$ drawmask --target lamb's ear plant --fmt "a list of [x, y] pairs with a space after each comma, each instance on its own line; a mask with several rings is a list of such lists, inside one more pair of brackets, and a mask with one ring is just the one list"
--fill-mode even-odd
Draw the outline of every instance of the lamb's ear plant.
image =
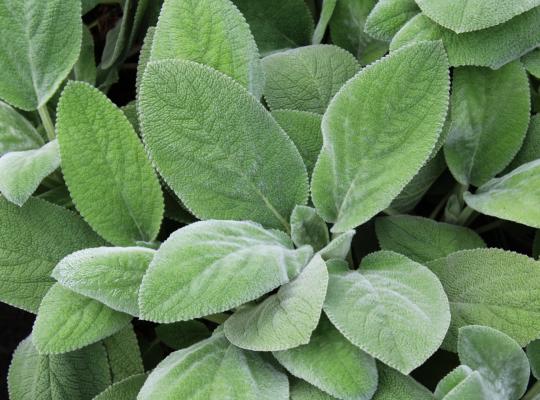
[[0, 0], [0, 301], [36, 315], [27, 335], [14, 350], [7, 378], [10, 400], [267, 400], [531, 400], [540, 398], [540, 238], [540, 155], [539, 90], [540, 1], [361, 0], [284, 1], [250, 0], [82, 0]]

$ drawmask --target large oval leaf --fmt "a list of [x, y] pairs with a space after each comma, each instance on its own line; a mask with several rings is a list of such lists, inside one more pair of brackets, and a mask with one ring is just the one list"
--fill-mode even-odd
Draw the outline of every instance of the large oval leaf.
[[33, 110], [43, 106], [56, 91], [68, 74], [77, 60], [81, 46], [82, 33], [81, 6], [80, 1], [50, 0], [45, 1], [35, 0], [1, 0], [0, 5], [0, 24], [2, 31], [0, 38], [0, 97], [14, 106], [26, 110]]
[[428, 159], [442, 129], [448, 105], [448, 66], [442, 43], [424, 42], [403, 49], [367, 67], [347, 83], [333, 99], [323, 118], [323, 149], [313, 172], [312, 189], [313, 200], [320, 214], [328, 221], [335, 223], [333, 231], [342, 232], [360, 225], [388, 206]]
[[307, 173], [298, 150], [263, 106], [234, 81], [222, 74], [205, 66], [191, 62], [170, 60], [150, 63], [147, 67], [140, 91], [139, 109], [144, 139], [151, 155], [160, 173], [186, 206], [202, 219], [235, 219], [256, 221], [270, 227], [288, 228], [288, 219], [295, 205], [305, 203], [307, 196]]
[[377, 391], [372, 399], [373, 400], [434, 400], [433, 394], [426, 388], [409, 376], [404, 375], [397, 371], [378, 363], [379, 378], [379, 382]]
[[228, 310], [255, 299], [294, 278], [307, 263], [313, 253], [311, 247], [306, 246], [294, 251], [290, 239], [280, 232], [264, 230], [260, 225], [248, 222], [224, 221], [206, 221], [192, 224], [173, 233], [157, 252], [142, 282], [139, 301], [141, 318], [161, 322], [170, 322], [190, 319]]
[[247, 400], [288, 400], [289, 396], [288, 380], [286, 376], [267, 363], [256, 353], [242, 350], [230, 344], [221, 332], [217, 332], [210, 338], [188, 348], [173, 353], [163, 360], [152, 372], [146, 381], [138, 396], [137, 400], [174, 400], [179, 399], [202, 400], [219, 400], [224, 399]]
[[21, 151], [33, 149], [41, 147], [44, 143], [43, 139], [29, 121], [7, 104], [0, 101], [0, 156], [11, 151]]
[[352, 271], [342, 267], [330, 269], [330, 280], [324, 310], [332, 322], [347, 339], [368, 353], [404, 373], [408, 373], [420, 365], [440, 347], [450, 323], [450, 312], [447, 299], [441, 285], [436, 276], [425, 267], [399, 254], [387, 251], [381, 251], [364, 257], [358, 271]]
[[63, 93], [58, 106], [57, 133], [60, 146], [62, 171], [74, 202], [81, 214], [96, 231], [109, 242], [119, 246], [132, 245], [138, 241], [148, 242], [154, 240], [159, 230], [163, 212], [163, 198], [158, 180], [135, 132], [124, 114], [100, 91], [83, 82], [70, 82]]

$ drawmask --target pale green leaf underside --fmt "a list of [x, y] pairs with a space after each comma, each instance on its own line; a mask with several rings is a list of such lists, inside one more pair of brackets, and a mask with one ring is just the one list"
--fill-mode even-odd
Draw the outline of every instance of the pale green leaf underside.
[[484, 380], [478, 371], [473, 371], [467, 366], [461, 365], [452, 371], [440, 381], [435, 390], [435, 400], [460, 400], [464, 399], [471, 400], [494, 400], [490, 395]]
[[322, 316], [318, 327], [314, 332], [310, 340], [309, 344], [285, 351], [274, 352], [274, 357], [293, 375], [303, 379], [320, 389], [340, 399], [349, 400], [370, 400], [377, 389], [377, 368], [373, 358], [355, 346], [339, 333], [326, 317]]
[[0, 156], [11, 151], [21, 151], [35, 149], [41, 147], [44, 143], [43, 139], [30, 122], [6, 103], [0, 101]]
[[458, 331], [460, 327], [473, 324], [490, 326], [507, 334], [523, 346], [537, 338], [540, 330], [540, 306], [537, 300], [540, 295], [538, 284], [540, 277], [540, 263], [532, 258], [515, 253], [498, 249], [477, 249], [456, 252], [445, 258], [428, 263], [428, 267], [438, 276], [449, 299], [452, 319], [450, 328], [442, 348], [455, 351]]
[[538, 207], [540, 200], [540, 160], [536, 160], [525, 164], [505, 175], [499, 178], [494, 178], [483, 185], [473, 194], [466, 192], [463, 197], [468, 206], [480, 213], [538, 228], [540, 228], [540, 208]]
[[90, 298], [82, 296], [70, 290], [63, 287], [59, 284], [54, 284], [48, 292], [41, 303], [33, 329], [33, 341], [41, 354], [56, 354], [69, 352], [96, 342], [115, 333], [127, 325], [131, 319], [130, 315], [118, 312]]
[[161, 245], [144, 277], [140, 291], [139, 304], [142, 319], [163, 322], [170, 322], [190, 319], [228, 310], [255, 299], [294, 278], [307, 263], [312, 255], [311, 247], [305, 246], [297, 250], [292, 249], [292, 243], [284, 235], [263, 229], [260, 225], [249, 222], [223, 221], [206, 221], [194, 223], [176, 231]]
[[442, 129], [448, 105], [448, 64], [441, 42], [423, 42], [397, 51], [364, 69], [342, 87], [329, 106], [323, 118], [322, 126], [324, 146], [314, 170], [311, 184], [313, 200], [320, 215], [328, 221], [334, 223], [333, 231], [342, 232], [360, 225], [388, 206], [428, 159]]
[[18, 207], [0, 196], [0, 262], [0, 300], [13, 306], [18, 307], [30, 312], [36, 313], [43, 297], [54, 283], [50, 273], [59, 261], [68, 254], [86, 247], [102, 246], [104, 243], [80, 217], [65, 209], [42, 200], [30, 198], [23, 207]]
[[375, 38], [389, 42], [402, 26], [420, 11], [415, 0], [379, 0], [371, 12], [366, 20], [364, 29], [366, 33]]
[[94, 299], [116, 310], [128, 313], [134, 316], [138, 316], [138, 291], [144, 275], [156, 251], [147, 248], [135, 247], [118, 248], [110, 247], [101, 247], [82, 250], [71, 254], [60, 261], [51, 274], [63, 286], [83, 295]]
[[9, 396], [11, 400], [91, 400], [111, 383], [106, 354], [101, 344], [95, 344], [70, 353], [55, 355], [40, 355], [32, 342], [32, 338], [28, 337], [19, 344], [13, 356], [8, 375]]
[[307, 196], [307, 173], [298, 150], [265, 108], [239, 85], [228, 77], [208, 67], [188, 61], [170, 60], [150, 63], [147, 67], [140, 91], [139, 110], [144, 140], [150, 154], [160, 173], [186, 206], [201, 219], [222, 219], [249, 220], [261, 223], [267, 227], [288, 228], [288, 220], [295, 204], [305, 204]]
[[330, 320], [346, 338], [369, 354], [404, 373], [408, 373], [420, 365], [439, 348], [450, 323], [450, 312], [447, 299], [442, 287], [436, 276], [423, 266], [399, 254], [387, 251], [381, 251], [366, 256], [357, 271], [343, 269], [330, 271], [330, 280], [324, 309]]
[[465, 227], [438, 222], [427, 218], [405, 215], [399, 215], [376, 219], [376, 234], [382, 249], [389, 250], [402, 254], [417, 262], [422, 263], [445, 257], [454, 252], [461, 250], [486, 247], [485, 243], [477, 233], [470, 229]]
[[278, 292], [270, 296], [258, 304], [247, 304], [237, 310], [224, 324], [224, 331], [228, 341], [241, 348], [257, 351], [274, 351], [290, 349], [308, 343], [312, 333], [319, 321], [328, 283], [328, 273], [326, 265], [320, 256], [316, 255], [295, 279], [279, 288]]
[[310, 207], [300, 205], [295, 207], [291, 216], [290, 224], [291, 226], [291, 236], [293, 241], [297, 247], [305, 245], [310, 245], [317, 252], [329, 244], [329, 234], [327, 225], [321, 217], [317, 214], [316, 210]]
[[413, 17], [394, 37], [390, 46], [390, 50], [395, 50], [403, 45], [425, 40], [442, 40], [445, 46], [451, 66], [461, 66], [466, 65], [490, 67], [496, 69], [511, 61], [517, 59], [531, 50], [540, 45], [540, 7], [537, 7], [502, 24], [478, 31], [460, 34], [455, 33], [438, 25], [422, 14]]
[[474, 372], [469, 367], [464, 365], [460, 365], [454, 369], [446, 375], [440, 380], [435, 389], [434, 394], [436, 400], [443, 400], [444, 397], [461, 383], [469, 376]]
[[289, 396], [288, 380], [286, 376], [267, 363], [256, 353], [242, 350], [230, 344], [221, 331], [211, 337], [188, 348], [173, 353], [163, 360], [152, 372], [146, 381], [137, 399], [142, 400], [175, 400], [179, 399], [202, 400], [220, 400], [224, 399], [247, 400], [288, 400]]
[[138, 241], [148, 242], [154, 240], [160, 228], [163, 211], [163, 198], [158, 180], [147, 157], [143, 147], [131, 125], [121, 110], [114, 105], [103, 93], [87, 84], [80, 82], [70, 82], [64, 91], [58, 105], [57, 132], [62, 162], [62, 170], [75, 205], [87, 222], [106, 240], [118, 246], [129, 246]]
[[188, 60], [207, 65], [233, 78], [252, 93], [255, 97], [260, 98], [264, 84], [264, 76], [256, 43], [243, 16], [230, 0], [167, 0], [163, 5], [152, 43], [151, 61], [170, 59]]
[[355, 230], [350, 230], [337, 235], [323, 248], [318, 252], [324, 260], [337, 259], [345, 259], [347, 256], [351, 248], [351, 243], [353, 238], [355, 234]]
[[359, 68], [359, 64], [351, 54], [337, 46], [329, 45], [311, 45], [273, 54], [264, 58], [263, 63], [266, 79], [264, 94], [266, 101], [272, 110], [287, 109], [312, 112], [323, 114], [332, 98], [346, 81], [356, 74]]
[[148, 374], [140, 374], [134, 375], [112, 385], [91, 400], [136, 400], [138, 394], [143, 385], [147, 378]]
[[459, 33], [474, 31], [483, 29], [498, 25], [511, 19], [514, 17], [540, 5], [540, 0], [416, 0], [423, 13], [438, 24]]
[[395, 370], [378, 363], [379, 378], [378, 389], [372, 400], [434, 400], [433, 394], [426, 388], [414, 380], [412, 377], [404, 375]]
[[450, 107], [449, 133], [444, 146], [444, 153], [449, 168], [456, 180], [465, 185], [470, 183], [476, 186], [480, 186], [500, 172], [510, 163], [522, 145], [529, 124], [530, 108], [530, 92], [527, 74], [519, 61], [514, 61], [497, 70], [492, 70], [488, 68], [466, 67], [454, 69]]
[[0, 24], [2, 31], [0, 38], [0, 97], [15, 107], [27, 110], [34, 110], [44, 105], [55, 92], [71, 70], [77, 59], [80, 51], [82, 34], [81, 7], [80, 1], [50, 0], [1, 0], [0, 5]]
[[13, 152], [10, 152], [0, 157], [0, 191], [6, 199], [20, 206], [22, 206], [34, 192], [44, 178], [56, 170], [60, 164], [60, 156], [58, 146], [58, 142], [55, 140], [50, 142], [38, 149]]
[[131, 324], [127, 324], [126, 326], [114, 334], [104, 339], [102, 343], [106, 350], [110, 373], [111, 373], [111, 380], [113, 384], [136, 374], [144, 372], [144, 368], [137, 337]]

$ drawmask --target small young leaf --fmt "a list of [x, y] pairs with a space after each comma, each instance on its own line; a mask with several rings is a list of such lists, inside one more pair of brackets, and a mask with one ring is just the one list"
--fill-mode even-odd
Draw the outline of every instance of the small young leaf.
[[58, 146], [58, 142], [55, 139], [38, 149], [13, 152], [10, 152], [0, 157], [0, 191], [6, 199], [21, 207], [35, 191], [43, 179], [57, 169], [60, 164], [60, 158]]
[[451, 66], [461, 66], [468, 65], [489, 67], [495, 69], [499, 68], [505, 64], [519, 58], [540, 44], [540, 7], [535, 8], [504, 23], [493, 27], [473, 32], [459, 34], [438, 25], [423, 14], [415, 15], [396, 35], [389, 46], [392, 51], [404, 45], [419, 41], [432, 40], [442, 40], [445, 46]]
[[443, 398], [457, 386], [473, 373], [473, 370], [467, 366], [461, 364], [449, 373], [438, 383], [436, 388], [434, 394], [436, 400], [443, 400]]
[[135, 247], [119, 248], [101, 247], [82, 250], [71, 254], [60, 261], [51, 274], [61, 285], [83, 295], [94, 299], [116, 310], [128, 313], [134, 316], [138, 316], [138, 292], [143, 277], [156, 251], [147, 248]]
[[34, 110], [45, 105], [69, 73], [77, 60], [81, 48], [82, 26], [80, 1], [50, 0], [45, 1], [37, 0], [0, 0], [0, 24], [2, 31], [0, 42], [0, 97], [15, 107], [25, 110]]
[[391, 41], [395, 34], [413, 17], [420, 12], [415, 0], [379, 0], [366, 19], [364, 30], [368, 34], [374, 38], [385, 41]]
[[86, 247], [99, 246], [105, 244], [80, 217], [65, 209], [42, 200], [30, 198], [23, 207], [16, 206], [0, 196], [0, 300], [16, 307], [35, 313], [43, 297], [54, 283], [50, 273], [59, 261], [68, 254]]
[[155, 330], [157, 336], [164, 344], [173, 349], [176, 350], [191, 346], [196, 343], [209, 337], [210, 336], [210, 332], [206, 325], [201, 322], [194, 320], [190, 321], [182, 321], [169, 324], [162, 324], [156, 327]]
[[[453, 73], [449, 133], [444, 146], [444, 151], [447, 163], [456, 180], [465, 185], [471, 183], [476, 186], [480, 186], [503, 170], [515, 156], [522, 144], [529, 124], [530, 106], [530, 93], [527, 75], [520, 62], [516, 61], [496, 70], [486, 68], [470, 67], [456, 68]], [[501, 102], [502, 97], [505, 101]]]
[[337, 46], [329, 45], [313, 45], [273, 54], [263, 59], [263, 65], [266, 77], [266, 84], [264, 90], [264, 97], [272, 110], [287, 109], [320, 113], [324, 113], [330, 101], [347, 80], [354, 76], [359, 68], [359, 64], [351, 54]]
[[540, 209], [538, 206], [540, 199], [540, 159], [525, 164], [505, 175], [499, 178], [494, 178], [483, 185], [473, 194], [466, 192], [464, 195], [464, 199], [468, 206], [482, 214], [494, 216], [503, 219], [513, 221], [540, 229]]
[[216, 71], [202, 65], [186, 61], [171, 60], [150, 63], [147, 67], [140, 91], [139, 110], [144, 140], [160, 173], [186, 206], [201, 219], [228, 219], [251, 220], [269, 227], [288, 228], [288, 219], [295, 205], [305, 204], [307, 196], [307, 174], [300, 155], [294, 145], [263, 106], [233, 80]]
[[514, 17], [540, 5], [540, 0], [522, 0], [520, 1], [510, 0], [415, 0], [425, 15], [440, 25], [457, 33], [461, 33], [479, 30], [498, 25], [511, 19]]
[[119, 382], [115, 383], [102, 392], [97, 396], [91, 400], [136, 400], [139, 392], [142, 387], [148, 376], [147, 374], [141, 373], [142, 374], [133, 375]]
[[94, 49], [94, 41], [91, 31], [85, 26], [83, 26], [81, 51], [78, 59], [73, 68], [72, 76], [74, 80], [83, 81], [95, 86], [97, 74]]
[[351, 243], [353, 238], [355, 234], [355, 230], [349, 230], [336, 236], [322, 249], [318, 253], [324, 260], [339, 259], [344, 260], [347, 256], [351, 248]]
[[379, 381], [378, 388], [372, 400], [434, 400], [432, 393], [426, 388], [409, 376], [404, 375], [393, 369], [378, 363]]
[[312, 44], [316, 45], [321, 43], [323, 39], [329, 22], [331, 18], [336, 6], [337, 0], [323, 0], [319, 20], [315, 29], [312, 40]]
[[308, 344], [292, 349], [273, 353], [277, 360], [293, 375], [303, 379], [318, 388], [340, 399], [349, 400], [370, 400], [377, 389], [377, 369], [374, 359], [352, 344], [336, 330], [326, 317], [322, 316], [319, 325], [314, 332]]
[[194, 223], [176, 231], [158, 250], [144, 278], [140, 291], [139, 301], [141, 318], [161, 322], [171, 322], [185, 320], [225, 311], [257, 298], [294, 278], [308, 262], [312, 255], [312, 249], [308, 246], [293, 251], [291, 242], [281, 233], [264, 230], [260, 225], [248, 222], [224, 221], [206, 221]]
[[252, 93], [257, 99], [261, 96], [264, 83], [264, 76], [256, 43], [244, 18], [235, 6], [228, 0], [165, 0], [153, 38], [151, 60], [177, 59], [194, 61], [211, 67], [233, 78]]
[[497, 400], [519, 400], [525, 392], [528, 386], [530, 371], [528, 359], [518, 343], [503, 333], [486, 326], [471, 325], [459, 328], [458, 351], [461, 363], [480, 373], [490, 394], [490, 399]]
[[440, 258], [445, 257], [454, 252], [461, 250], [487, 247], [485, 243], [478, 234], [469, 228], [438, 222], [427, 218], [404, 215], [397, 215], [388, 217], [378, 218], [375, 223], [378, 240], [383, 250], [390, 250], [402, 254], [419, 263], [428, 262]]
[[290, 224], [291, 226], [291, 236], [296, 246], [310, 245], [315, 251], [318, 251], [325, 247], [329, 242], [329, 235], [327, 225], [317, 213], [315, 209], [305, 206], [297, 206], [293, 211]]
[[112, 383], [121, 381], [130, 376], [144, 372], [141, 355], [136, 335], [131, 324], [128, 325], [113, 335], [106, 338], [102, 342], [106, 350], [109, 367]]
[[229, 318], [224, 322], [224, 331], [228, 341], [241, 348], [258, 351], [274, 351], [290, 349], [309, 342], [312, 333], [318, 323], [326, 293], [328, 282], [328, 273], [326, 265], [320, 256], [316, 255], [295, 279], [279, 288], [277, 293], [270, 296], [258, 304], [247, 304], [240, 308]]
[[480, 373], [472, 370], [468, 366], [462, 365], [453, 370], [440, 381], [436, 388], [434, 395], [436, 400], [460, 400], [464, 399], [471, 400], [493, 400], [490, 396], [489, 391]]
[[313, 18], [303, 0], [232, 0], [245, 17], [252, 31], [258, 46], [259, 50], [263, 56], [276, 51], [308, 45], [310, 43], [313, 33]]
[[302, 380], [298, 379], [293, 379], [291, 383], [290, 394], [290, 400], [336, 400], [338, 399], [320, 390], [306, 382]]
[[256, 353], [242, 350], [230, 344], [224, 336], [222, 332], [218, 332], [208, 339], [183, 350], [176, 351], [163, 360], [150, 374], [138, 396], [137, 400], [172, 400], [179, 399], [202, 400], [220, 400], [224, 399], [247, 400], [289, 400], [289, 391], [287, 377], [265, 361]]
[[[440, 133], [444, 122], [448, 104], [448, 66], [441, 42], [423, 42], [403, 49], [365, 68], [345, 85], [333, 99], [324, 116], [322, 126], [324, 145], [313, 173], [312, 186], [313, 201], [320, 215], [326, 220], [335, 223], [331, 231], [342, 232], [360, 225], [388, 206], [428, 159]], [[400, 79], [392, 79], [397, 73]]]
[[369, 354], [404, 373], [408, 373], [420, 365], [439, 348], [450, 323], [450, 312], [447, 299], [441, 285], [436, 276], [423, 266], [399, 254], [387, 251], [382, 251], [365, 256], [357, 272], [341, 268], [331, 269], [328, 291], [324, 309], [330, 320], [346, 338]]
[[96, 342], [117, 332], [126, 326], [131, 319], [130, 315], [121, 313], [112, 309], [97, 301], [80, 295], [58, 284], [54, 284], [41, 302], [33, 330], [33, 341], [40, 354], [56, 354], [69, 352]]
[[31, 123], [27, 120], [10, 106], [0, 101], [0, 156], [12, 151], [21, 151], [35, 149], [41, 147], [44, 143], [43, 139]]
[[138, 241], [148, 242], [154, 240], [160, 228], [163, 211], [163, 198], [158, 180], [135, 132], [123, 113], [104, 94], [84, 82], [70, 82], [63, 93], [58, 106], [57, 129], [58, 140], [60, 147], [62, 170], [74, 202], [81, 214], [96, 231], [109, 242], [119, 246], [129, 246]]
[[79, 350], [64, 354], [54, 355], [47, 355], [39, 354], [32, 342], [32, 338], [28, 337], [20, 343], [15, 352], [9, 369], [8, 378], [9, 396], [10, 400], [91, 400], [111, 383], [106, 354], [101, 344], [94, 344]]
[[521, 148], [507, 169], [511, 171], [524, 164], [535, 160], [540, 159], [540, 114], [537, 114], [531, 117], [529, 127], [525, 139]]
[[529, 360], [532, 373], [535, 378], [539, 379], [540, 375], [540, 339], [537, 339], [528, 344], [526, 348], [526, 353]]
[[537, 301], [540, 294], [540, 262], [523, 255], [498, 249], [476, 249], [456, 252], [444, 258], [426, 264], [439, 278], [449, 299], [452, 318], [450, 329], [443, 345], [444, 349], [455, 350], [458, 329], [463, 326], [473, 324], [490, 326], [507, 334], [523, 346], [532, 340], [537, 338], [540, 331], [540, 321], [538, 317], [540, 306]]
[[521, 60], [525, 68], [530, 74], [539, 79], [540, 79], [540, 49], [535, 49], [521, 58]]

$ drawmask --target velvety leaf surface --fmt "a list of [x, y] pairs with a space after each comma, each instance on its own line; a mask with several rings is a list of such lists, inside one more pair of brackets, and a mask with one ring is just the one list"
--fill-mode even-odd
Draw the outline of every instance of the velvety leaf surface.
[[98, 395], [92, 400], [136, 400], [139, 392], [147, 378], [148, 375], [143, 373], [131, 376], [121, 381], [116, 383], [109, 387]]
[[145, 153], [144, 149], [131, 125], [120, 109], [98, 90], [85, 83], [72, 81], [64, 90], [58, 106], [57, 132], [62, 162], [62, 171], [74, 202], [81, 214], [96, 231], [109, 242], [121, 246], [132, 245], [138, 241], [148, 242], [154, 240], [160, 228], [163, 211], [163, 198], [159, 182]]
[[347, 339], [371, 355], [404, 373], [408, 373], [423, 363], [441, 344], [450, 322], [450, 313], [447, 299], [442, 286], [435, 276], [425, 267], [399, 254], [387, 251], [380, 251], [364, 257], [358, 270], [353, 271], [338, 267], [330, 269], [330, 280], [324, 309], [330, 320]]
[[44, 143], [41, 136], [29, 121], [7, 104], [0, 101], [0, 156], [12, 151], [21, 151], [35, 149], [41, 147]]
[[58, 142], [54, 140], [35, 150], [30, 150], [10, 152], [0, 157], [0, 191], [5, 198], [21, 207], [35, 191], [43, 179], [57, 169], [60, 164], [60, 156], [58, 146]]
[[460, 400], [464, 399], [471, 400], [494, 400], [486, 385], [484, 379], [478, 371], [472, 371], [469, 367], [462, 365], [455, 369], [441, 380], [437, 386], [435, 392], [435, 400]]
[[183, 321], [167, 324], [161, 324], [155, 328], [156, 333], [160, 340], [169, 347], [176, 350], [188, 347], [210, 336], [210, 332], [204, 323], [196, 320], [189, 321]]
[[494, 216], [502, 219], [509, 220], [533, 227], [540, 228], [540, 210], [538, 206], [540, 198], [540, 160], [536, 160], [523, 165], [503, 176], [499, 178], [494, 178], [483, 185], [473, 194], [466, 192], [464, 196], [465, 201], [469, 207], [483, 214]]
[[312, 254], [312, 250], [308, 245], [295, 251], [289, 239], [280, 232], [264, 230], [260, 225], [248, 222], [222, 221], [197, 222], [176, 231], [161, 246], [155, 256], [142, 283], [139, 301], [141, 318], [161, 322], [170, 322], [190, 319], [228, 310], [255, 299], [294, 278], [307, 263]]
[[83, 25], [81, 51], [78, 59], [73, 68], [71, 76], [72, 76], [74, 80], [80, 81], [84, 81], [92, 85], [96, 84], [97, 72], [95, 57], [95, 49], [93, 36], [88, 27]]
[[532, 373], [534, 377], [538, 379], [540, 375], [540, 339], [537, 339], [528, 344], [526, 348], [526, 353], [528, 357]]
[[355, 234], [355, 230], [350, 230], [343, 233], [334, 236], [334, 238], [322, 249], [318, 253], [324, 260], [339, 259], [345, 259], [350, 251], [351, 245], [352, 240]]
[[308, 344], [288, 350], [273, 353], [277, 360], [293, 375], [303, 379], [318, 388], [340, 399], [349, 400], [370, 400], [377, 389], [377, 369], [374, 359], [345, 339], [326, 317], [322, 316], [319, 325], [313, 334]]
[[394, 400], [398, 399], [403, 400], [433, 400], [434, 398], [431, 392], [426, 388], [409, 376], [404, 375], [393, 369], [378, 363], [379, 379], [378, 388], [372, 400]]
[[407, 22], [413, 17], [420, 12], [415, 0], [379, 0], [366, 19], [364, 29], [367, 34], [377, 39], [389, 42], [401, 28]]
[[507, 334], [523, 346], [536, 338], [540, 329], [540, 321], [538, 317], [540, 309], [537, 299], [540, 294], [540, 262], [523, 255], [498, 249], [476, 249], [456, 252], [444, 258], [426, 264], [439, 278], [449, 299], [452, 318], [450, 329], [443, 345], [445, 349], [455, 350], [459, 327], [473, 324], [490, 326]]
[[540, 5], [540, 0], [522, 0], [520, 1], [510, 0], [415, 0], [425, 15], [440, 25], [459, 33], [479, 30], [491, 27], [502, 23], [535, 7]]
[[306, 382], [302, 380], [298, 379], [294, 379], [291, 383], [290, 394], [290, 400], [336, 400], [336, 398], [320, 390]]
[[460, 365], [447, 374], [444, 378], [440, 380], [435, 389], [434, 394], [436, 400], [443, 400], [443, 398], [465, 380], [473, 373], [473, 370], [469, 367], [465, 365]]
[[391, 42], [390, 49], [395, 50], [403, 45], [426, 40], [442, 40], [445, 46], [451, 66], [458, 66], [469, 65], [490, 67], [496, 69], [509, 62], [517, 59], [540, 44], [540, 7], [537, 7], [502, 24], [478, 31], [460, 34], [444, 28], [434, 22], [424, 15], [420, 14], [412, 18], [396, 35]]
[[151, 60], [177, 59], [194, 61], [211, 67], [233, 78], [252, 93], [257, 99], [261, 96], [264, 83], [264, 76], [256, 43], [244, 18], [237, 8], [228, 0], [166, 0], [162, 9], [153, 39], [151, 55]]
[[316, 255], [295, 279], [279, 288], [276, 294], [271, 295], [259, 304], [247, 304], [237, 309], [235, 313], [225, 321], [224, 326], [225, 335], [230, 342], [239, 347], [250, 350], [259, 351], [274, 351], [290, 349], [308, 343], [312, 333], [319, 321], [328, 283], [328, 273], [326, 265], [321, 257]]
[[468, 228], [435, 221], [427, 218], [405, 215], [393, 216], [378, 218], [375, 225], [378, 239], [382, 250], [390, 250], [402, 254], [415, 261], [422, 263], [445, 257], [454, 252], [461, 250], [486, 247], [485, 243], [477, 233]]
[[32, 338], [28, 337], [20, 343], [15, 352], [9, 369], [8, 380], [10, 400], [91, 400], [111, 383], [106, 354], [101, 344], [94, 344], [79, 350], [64, 354], [54, 355], [47, 355], [39, 354], [32, 342]]
[[79, 55], [82, 35], [81, 6], [80, 1], [49, 0], [45, 1], [35, 0], [1, 0], [0, 5], [0, 24], [2, 31], [0, 38], [0, 98], [14, 106], [26, 110], [34, 110], [44, 105], [55, 92], [71, 70]]
[[60, 260], [67, 255], [83, 248], [103, 245], [104, 243], [80, 217], [65, 209], [42, 200], [30, 198], [23, 207], [18, 207], [0, 196], [0, 240], [1, 244], [0, 253], [0, 300], [13, 306], [18, 307], [30, 312], [36, 313], [43, 297], [55, 281], [49, 276], [53, 269]]
[[163, 360], [151, 373], [138, 396], [138, 400], [148, 400], [152, 399], [169, 400], [183, 399], [198, 400], [219, 400], [224, 399], [247, 400], [288, 400], [289, 392], [287, 377], [265, 361], [256, 353], [242, 350], [230, 344], [220, 331], [208, 339], [185, 349], [173, 353]]
[[297, 206], [293, 211], [291, 218], [291, 237], [296, 246], [310, 245], [315, 251], [318, 251], [325, 247], [329, 242], [329, 235], [327, 226], [323, 219], [318, 215], [315, 209], [305, 206]]
[[359, 64], [351, 54], [336, 46], [330, 45], [312, 45], [273, 54], [263, 59], [263, 65], [266, 78], [266, 84], [264, 90], [264, 96], [271, 109], [288, 109], [320, 113], [324, 113], [330, 101], [347, 80], [356, 74], [359, 68]]
[[136, 335], [131, 324], [129, 324], [116, 333], [106, 338], [102, 341], [107, 353], [107, 357], [112, 383], [116, 383], [134, 375], [144, 372], [143, 364]]
[[345, 85], [333, 99], [323, 118], [322, 126], [324, 146], [313, 173], [312, 186], [313, 201], [320, 215], [326, 220], [335, 223], [332, 231], [341, 232], [356, 227], [387, 207], [413, 177], [427, 160], [441, 131], [447, 110], [449, 77], [446, 57], [441, 42], [423, 42], [400, 50], [365, 68]]
[[303, 0], [260, 0], [256, 1], [248, 0], [232, 0], [246, 19], [249, 25], [261, 54], [266, 55], [275, 51], [307, 45], [310, 43], [313, 33], [313, 18], [306, 4]]
[[326, 32], [329, 22], [332, 16], [336, 6], [337, 0], [323, 0], [322, 2], [320, 14], [313, 36], [312, 40], [312, 44], [320, 44], [322, 41]]
[[522, 144], [529, 124], [530, 106], [530, 93], [527, 75], [520, 62], [516, 61], [496, 70], [486, 68], [470, 67], [456, 68], [453, 73], [449, 133], [444, 146], [445, 157], [450, 170], [456, 179], [464, 185], [471, 183], [476, 186], [480, 186], [505, 168], [515, 156]]
[[70, 290], [63, 287], [59, 284], [54, 284], [41, 302], [33, 330], [33, 341], [40, 354], [54, 354], [70, 352], [96, 342], [117, 332], [128, 324], [131, 319], [130, 315], [118, 312], [90, 298], [82, 296]]
[[305, 203], [307, 196], [307, 174], [300, 155], [294, 145], [264, 107], [233, 80], [214, 70], [196, 63], [183, 61], [165, 61], [148, 64], [140, 92], [139, 109], [144, 139], [148, 149], [160, 173], [186, 206], [200, 219], [232, 219], [251, 220], [269, 227], [288, 228], [288, 219], [295, 205]]
[[536, 78], [540, 79], [540, 49], [535, 49], [521, 58], [522, 63], [528, 72]]
[[507, 169], [512, 170], [524, 164], [540, 158], [540, 114], [537, 114], [531, 117], [529, 127], [521, 148]]

